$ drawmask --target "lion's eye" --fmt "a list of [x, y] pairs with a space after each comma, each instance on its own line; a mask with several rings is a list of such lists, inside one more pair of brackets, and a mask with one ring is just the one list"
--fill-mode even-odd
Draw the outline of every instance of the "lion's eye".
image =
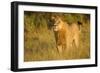
[[61, 23], [59, 22], [61, 21], [57, 21], [57, 24]]

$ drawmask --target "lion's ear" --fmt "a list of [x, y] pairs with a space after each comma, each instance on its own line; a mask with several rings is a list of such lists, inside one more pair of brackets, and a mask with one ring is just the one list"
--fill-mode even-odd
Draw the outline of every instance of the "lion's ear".
[[52, 18], [50, 19], [55, 20], [55, 17], [53, 16], [50, 17]]

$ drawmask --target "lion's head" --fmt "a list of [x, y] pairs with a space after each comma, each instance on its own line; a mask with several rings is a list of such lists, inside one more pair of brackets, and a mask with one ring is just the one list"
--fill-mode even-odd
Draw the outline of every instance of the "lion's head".
[[63, 22], [59, 16], [52, 16], [52, 19], [54, 23], [53, 26], [53, 30], [56, 31], [60, 31], [61, 30], [63, 26]]

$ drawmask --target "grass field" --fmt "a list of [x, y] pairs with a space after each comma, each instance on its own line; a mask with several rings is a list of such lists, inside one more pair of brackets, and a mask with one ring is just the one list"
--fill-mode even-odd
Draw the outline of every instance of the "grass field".
[[74, 45], [72, 48], [68, 49], [65, 51], [60, 55], [59, 54], [56, 47], [56, 43], [53, 30], [48, 28], [50, 28], [50, 27], [48, 23], [51, 23], [49, 22], [48, 22], [50, 18], [51, 15], [56, 14], [54, 13], [32, 12], [25, 11], [24, 14], [24, 61], [28, 62], [29, 61], [36, 61], [57, 60], [61, 60], [82, 59], [90, 58], [90, 15], [86, 14], [73, 14], [67, 13], [69, 14], [65, 13], [67, 14], [59, 13], [55, 13], [63, 17], [65, 21], [69, 22], [70, 23], [77, 21], [81, 21], [83, 22], [80, 35], [80, 41], [79, 48], [75, 48]]

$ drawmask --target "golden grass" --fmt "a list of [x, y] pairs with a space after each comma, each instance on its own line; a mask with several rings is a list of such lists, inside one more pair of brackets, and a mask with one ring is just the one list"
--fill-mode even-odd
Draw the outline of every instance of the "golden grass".
[[[25, 24], [24, 29], [24, 46], [25, 44], [24, 49], [24, 61], [39, 61], [54, 60], [67, 60], [71, 59], [69, 60], [74, 59], [83, 59], [90, 58], [90, 24], [88, 23], [84, 23], [82, 26], [80, 37], [80, 43], [79, 48], [75, 48], [75, 46], [74, 46], [71, 48], [64, 51], [63, 52], [60, 56], [58, 52], [59, 51], [57, 51], [55, 39], [53, 31], [48, 29], [47, 26], [37, 28], [33, 25], [35, 25], [33, 18], [34, 20], [34, 15], [28, 16], [29, 15], [24, 15], [24, 26]], [[43, 20], [44, 24], [46, 24], [45, 21], [44, 22]]]

